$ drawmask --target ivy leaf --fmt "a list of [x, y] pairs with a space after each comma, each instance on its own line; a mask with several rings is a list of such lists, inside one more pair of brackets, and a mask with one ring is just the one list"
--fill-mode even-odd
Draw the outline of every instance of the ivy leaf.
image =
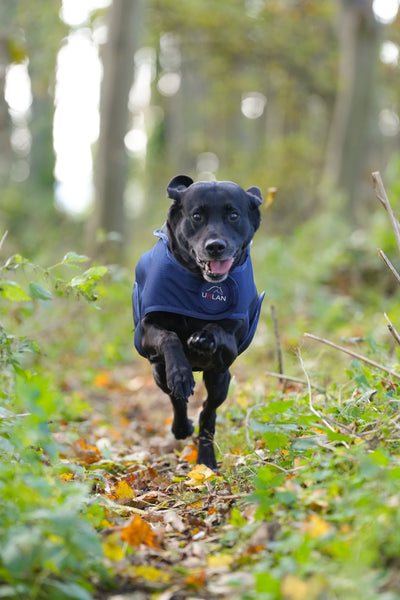
[[0, 284], [0, 291], [4, 298], [15, 302], [20, 301], [30, 301], [31, 297], [16, 283], [11, 281], [5, 281]]
[[31, 298], [35, 299], [48, 300], [52, 300], [53, 296], [51, 292], [45, 288], [38, 284], [32, 281], [29, 285], [29, 289]]

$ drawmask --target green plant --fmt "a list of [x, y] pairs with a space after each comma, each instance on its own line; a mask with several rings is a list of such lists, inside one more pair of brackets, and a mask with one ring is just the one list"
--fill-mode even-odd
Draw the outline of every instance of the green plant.
[[65, 469], [59, 459], [62, 448], [54, 439], [51, 426], [65, 410], [62, 396], [49, 373], [34, 372], [24, 364], [26, 353], [38, 355], [42, 351], [36, 342], [14, 332], [26, 316], [33, 314], [41, 303], [50, 303], [56, 297], [83, 299], [91, 304], [97, 300], [96, 285], [107, 271], [107, 267], [95, 266], [70, 279], [60, 276], [60, 269], [77, 267], [88, 258], [69, 252], [60, 263], [45, 269], [17, 255], [8, 260], [0, 269], [0, 294], [2, 301], [0, 308], [0, 378], [1, 382], [0, 431], [0, 492], [2, 499], [0, 510], [0, 565], [1, 597], [48, 600], [68, 599], [87, 600], [91, 598], [92, 579], [104, 578], [106, 574], [102, 559], [101, 543], [94, 528], [102, 517], [102, 510], [91, 501], [89, 485], [79, 482], [67, 482], [60, 476]]

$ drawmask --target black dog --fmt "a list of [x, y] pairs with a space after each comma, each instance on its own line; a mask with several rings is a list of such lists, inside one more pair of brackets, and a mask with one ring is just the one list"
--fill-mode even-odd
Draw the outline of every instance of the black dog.
[[160, 238], [152, 249], [141, 257], [136, 268], [136, 279], [133, 292], [133, 308], [135, 327], [134, 343], [137, 351], [151, 362], [155, 383], [170, 396], [174, 411], [172, 430], [177, 439], [184, 439], [193, 433], [193, 423], [187, 416], [187, 402], [194, 389], [193, 371], [203, 371], [203, 378], [208, 395], [199, 418], [199, 449], [197, 462], [213, 469], [217, 467], [213, 445], [217, 407], [226, 400], [230, 379], [229, 367], [240, 353], [248, 347], [254, 335], [264, 294], [258, 298], [253, 276], [249, 247], [252, 238], [260, 223], [261, 191], [255, 186], [246, 191], [232, 182], [194, 182], [191, 178], [181, 175], [172, 179], [167, 188], [169, 197], [173, 200], [168, 213], [166, 224], [154, 234]]

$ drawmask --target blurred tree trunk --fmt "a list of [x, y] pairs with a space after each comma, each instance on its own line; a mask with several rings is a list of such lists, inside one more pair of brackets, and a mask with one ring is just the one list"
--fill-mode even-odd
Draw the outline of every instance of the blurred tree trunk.
[[120, 262], [123, 256], [125, 236], [125, 224], [124, 195], [126, 185], [128, 161], [124, 141], [128, 128], [129, 111], [128, 106], [129, 93], [133, 82], [134, 68], [134, 53], [138, 46], [139, 28], [141, 24], [141, 0], [113, 0], [109, 13], [108, 37], [103, 54], [103, 78], [101, 88], [100, 111], [100, 131], [94, 170], [95, 202], [94, 210], [88, 231], [90, 255], [107, 262]]
[[345, 197], [348, 214], [354, 225], [358, 219], [358, 203], [357, 191], [364, 176], [363, 170], [368, 154], [371, 109], [373, 104], [374, 82], [374, 74], [378, 49], [378, 26], [375, 20], [372, 8], [372, 0], [342, 0], [338, 22], [340, 47], [339, 76], [339, 84], [328, 141], [324, 177], [324, 182], [343, 192]]

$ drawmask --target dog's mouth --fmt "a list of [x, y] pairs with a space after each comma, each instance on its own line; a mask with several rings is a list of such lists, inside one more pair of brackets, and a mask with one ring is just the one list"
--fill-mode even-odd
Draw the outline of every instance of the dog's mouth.
[[223, 260], [219, 260], [203, 261], [198, 259], [197, 261], [202, 271], [203, 278], [207, 281], [213, 282], [218, 281], [222, 281], [226, 279], [232, 266], [234, 261], [233, 257]]

